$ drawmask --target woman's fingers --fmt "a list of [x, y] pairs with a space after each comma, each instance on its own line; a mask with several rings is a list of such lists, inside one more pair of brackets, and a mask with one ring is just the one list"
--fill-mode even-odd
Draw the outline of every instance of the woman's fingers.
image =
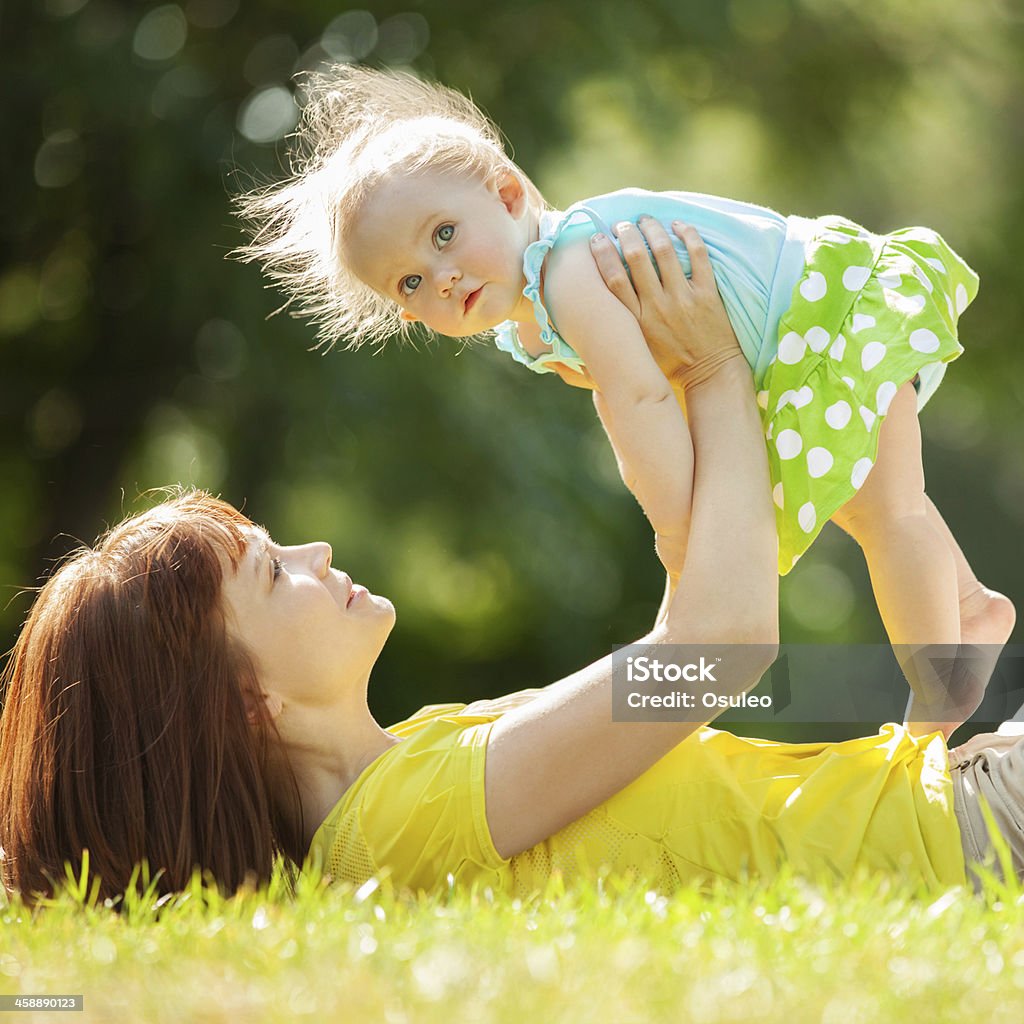
[[643, 234], [636, 225], [630, 222], [620, 222], [615, 227], [615, 232], [620, 244], [623, 258], [628, 265], [635, 289], [642, 296], [647, 292], [652, 292], [660, 286], [658, 276], [652, 263], [647, 243]]
[[674, 221], [672, 225], [673, 231], [683, 242], [686, 247], [690, 258], [691, 268], [691, 284], [695, 288], [714, 286], [714, 275], [705, 243], [696, 229], [679, 221]]
[[591, 239], [591, 252], [607, 288], [633, 315], [639, 318], [641, 311], [640, 303], [628, 274], [611, 239], [603, 234], [595, 234]]
[[[672, 240], [668, 233], [659, 221], [647, 215], [643, 215], [638, 220], [638, 227], [645, 237], [647, 247], [654, 259], [662, 285], [667, 290], [676, 290], [683, 294], [688, 287], [688, 282]], [[696, 234], [694, 230], [690, 228], [691, 233]]]

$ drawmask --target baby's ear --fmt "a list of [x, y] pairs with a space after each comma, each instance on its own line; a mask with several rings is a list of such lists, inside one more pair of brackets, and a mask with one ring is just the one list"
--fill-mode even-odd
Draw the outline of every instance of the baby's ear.
[[419, 318], [407, 310], [399, 310], [399, 318], [405, 322], [412, 323], [419, 322]]
[[519, 176], [509, 169], [501, 169], [497, 174], [494, 180], [495, 191], [510, 215], [517, 219], [525, 212], [527, 205], [527, 198], [524, 185]]

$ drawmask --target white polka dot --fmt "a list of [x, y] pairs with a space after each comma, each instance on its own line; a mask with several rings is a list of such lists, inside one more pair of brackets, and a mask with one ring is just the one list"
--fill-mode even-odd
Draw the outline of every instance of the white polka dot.
[[843, 272], [842, 282], [845, 288], [850, 291], [859, 291], [867, 281], [871, 272], [869, 267], [861, 266], [850, 266]]
[[857, 461], [852, 468], [851, 477], [851, 482], [854, 488], [859, 490], [863, 484], [872, 468], [873, 464], [870, 458], [864, 457]]
[[776, 446], [780, 459], [784, 460], [788, 460], [796, 457], [802, 449], [802, 437], [797, 431], [788, 428], [782, 430], [779, 434], [776, 440]]
[[919, 266], [914, 266], [914, 273], [917, 278], [925, 287], [929, 293], [933, 291], [934, 286], [927, 275]]
[[855, 385], [854, 381], [851, 377], [845, 376], [841, 378], [848, 388], [854, 391]]
[[805, 533], [810, 533], [814, 528], [816, 524], [816, 511], [813, 503], [807, 502], [799, 510], [797, 519], [800, 526]]
[[884, 415], [886, 414], [892, 400], [898, 391], [897, 386], [894, 382], [888, 381], [882, 383], [878, 388], [876, 392], [876, 408], [879, 415]]
[[947, 308], [951, 319], [955, 318], [957, 314], [953, 301], [951, 297], [947, 295], [946, 298]]
[[911, 333], [909, 337], [909, 345], [915, 350], [926, 354], [930, 354], [936, 352], [940, 346], [940, 342], [936, 334], [932, 331], [926, 328], [919, 328]]
[[898, 288], [902, 282], [902, 275], [897, 272], [891, 270], [877, 276], [877, 281], [882, 287], [893, 290]]
[[807, 405], [812, 401], [814, 396], [811, 388], [807, 385], [803, 385], [798, 391], [792, 393], [791, 402], [795, 408], [800, 409]]
[[760, 408], [767, 409], [769, 394], [768, 390], [762, 390], [757, 392], [757, 403]]
[[958, 314], [962, 314], [967, 307], [969, 300], [967, 291], [963, 284], [958, 284], [955, 291], [956, 309]]
[[880, 363], [886, 354], [886, 346], [880, 342], [875, 341], [867, 344], [861, 352], [861, 363], [864, 371], [870, 371]]
[[834, 429], [844, 429], [850, 420], [852, 415], [852, 411], [850, 406], [845, 400], [840, 400], [827, 408], [825, 412], [825, 419], [828, 425]]
[[824, 275], [817, 271], [813, 271], [799, 284], [799, 290], [804, 299], [810, 302], [814, 302], [819, 300], [824, 297], [827, 292], [827, 283]]
[[876, 414], [865, 406], [860, 406], [859, 412], [866, 428], [870, 431], [872, 428], [876, 418]]
[[808, 473], [813, 478], [819, 478], [825, 475], [832, 467], [834, 461], [831, 453], [825, 447], [814, 447], [808, 451], [807, 455]]
[[946, 268], [942, 261], [936, 258], [926, 258], [925, 262], [940, 272], [945, 273]]
[[864, 329], [876, 326], [876, 318], [870, 315], [857, 313], [853, 315], [851, 328], [853, 333], [857, 333]]
[[899, 296], [897, 303], [899, 306], [911, 313], [918, 313], [923, 309], [927, 301], [925, 295], [914, 295], [912, 296]]
[[818, 353], [822, 352], [828, 345], [831, 340], [829, 332], [822, 327], [818, 326], [814, 326], [807, 331], [804, 336], [806, 342], [813, 352]]
[[774, 504], [780, 509], [784, 509], [784, 497], [783, 484], [780, 482], [775, 485], [772, 493]]
[[790, 402], [796, 392], [792, 389], [786, 389], [779, 397], [776, 407], [776, 412], [777, 412]]
[[839, 334], [832, 345], [829, 354], [833, 360], [842, 361], [845, 352], [846, 340], [844, 335]]
[[777, 356], [778, 360], [784, 364], [791, 365], [798, 363], [804, 356], [806, 349], [806, 344], [803, 338], [797, 332], [789, 332], [780, 340]]

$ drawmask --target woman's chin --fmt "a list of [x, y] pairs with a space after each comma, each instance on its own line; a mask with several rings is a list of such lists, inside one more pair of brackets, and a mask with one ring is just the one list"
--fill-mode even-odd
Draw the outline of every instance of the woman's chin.
[[391, 600], [381, 595], [368, 595], [380, 617], [387, 625], [388, 633], [392, 629], [396, 621], [397, 615], [395, 607]]

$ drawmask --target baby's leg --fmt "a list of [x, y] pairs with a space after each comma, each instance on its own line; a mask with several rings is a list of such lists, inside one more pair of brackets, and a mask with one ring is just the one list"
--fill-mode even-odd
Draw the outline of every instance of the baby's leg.
[[964, 672], [969, 672], [976, 681], [976, 687], [984, 692], [995, 669], [1001, 652], [1015, 625], [1016, 613], [1014, 605], [1009, 598], [984, 586], [977, 578], [956, 540], [931, 499], [926, 497], [930, 518], [953, 555], [957, 574], [961, 640], [960, 659]]
[[943, 533], [937, 526], [925, 494], [915, 390], [906, 383], [895, 396], [881, 428], [878, 458], [862, 488], [833, 518], [858, 541], [865, 554], [879, 611], [899, 662], [913, 690], [913, 717], [908, 706], [908, 729], [918, 736], [938, 729], [948, 736], [980, 703], [981, 696], [956, 661], [961, 636], [956, 561]]
[[959, 604], [961, 643], [981, 646], [1002, 647], [1008, 639], [1015, 625], [1016, 615], [1015, 607], [1010, 599], [980, 583], [953, 535], [932, 501], [926, 495], [929, 517], [951, 551], [956, 565]]

